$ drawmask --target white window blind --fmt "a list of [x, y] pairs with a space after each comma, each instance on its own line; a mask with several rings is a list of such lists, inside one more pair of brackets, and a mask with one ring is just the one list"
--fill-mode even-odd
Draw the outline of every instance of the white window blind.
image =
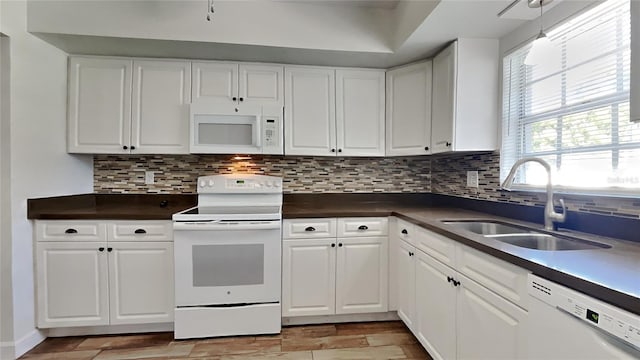
[[[640, 123], [631, 123], [629, 115], [630, 56], [630, 0], [608, 0], [546, 32], [555, 48], [547, 54], [543, 64], [528, 66], [523, 62], [532, 44], [528, 44], [503, 58], [503, 132], [501, 154], [501, 178], [504, 179], [515, 161], [523, 157], [540, 157], [549, 162], [554, 170], [554, 183], [570, 190], [602, 191], [606, 193], [633, 192], [640, 190]], [[546, 183], [546, 172], [536, 163], [526, 163], [520, 170], [516, 179], [516, 188], [535, 187]]]

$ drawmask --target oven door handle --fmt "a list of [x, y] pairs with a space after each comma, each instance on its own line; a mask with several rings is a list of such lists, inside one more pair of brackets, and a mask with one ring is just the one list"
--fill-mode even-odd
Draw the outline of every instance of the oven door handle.
[[228, 231], [251, 230], [260, 230], [279, 229], [281, 225], [280, 221], [266, 221], [244, 222], [199, 222], [196, 221], [192, 222], [174, 222], [173, 225], [174, 230], [178, 231], [182, 230], [211, 231]]

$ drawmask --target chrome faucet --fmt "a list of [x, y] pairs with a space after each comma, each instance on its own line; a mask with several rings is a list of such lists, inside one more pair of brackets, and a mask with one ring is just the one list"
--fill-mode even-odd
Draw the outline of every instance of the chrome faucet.
[[527, 158], [523, 158], [515, 162], [506, 178], [501, 185], [501, 189], [509, 191], [511, 190], [517, 169], [523, 164], [527, 162], [536, 162], [542, 165], [547, 172], [548, 177], [546, 186], [547, 198], [544, 213], [544, 219], [545, 229], [551, 231], [555, 230], [554, 223], [556, 222], [561, 223], [566, 220], [566, 207], [563, 199], [559, 199], [559, 202], [562, 208], [562, 213], [555, 212], [553, 201], [553, 190], [551, 178], [551, 167], [546, 161], [540, 158], [529, 157]]

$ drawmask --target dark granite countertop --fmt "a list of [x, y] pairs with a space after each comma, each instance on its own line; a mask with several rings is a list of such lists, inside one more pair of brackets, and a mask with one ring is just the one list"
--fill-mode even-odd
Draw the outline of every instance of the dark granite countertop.
[[[330, 194], [309, 194], [305, 195], [284, 195], [283, 218], [396, 216], [506, 261], [525, 268], [542, 277], [597, 298], [631, 312], [640, 315], [640, 242], [630, 241], [566, 230], [561, 230], [559, 234], [578, 237], [611, 245], [609, 249], [566, 251], [541, 251], [513, 246], [445, 224], [440, 220], [460, 220], [481, 219], [505, 221], [542, 230], [543, 225], [490, 214], [490, 212], [464, 210], [458, 198], [448, 204], [436, 200], [429, 194]], [[164, 195], [148, 194], [85, 194], [28, 200], [28, 218], [33, 219], [111, 219], [134, 220], [170, 220], [172, 214], [196, 205], [197, 196], [189, 194]], [[499, 215], [504, 215], [507, 204], [493, 204]], [[539, 221], [542, 209], [534, 209], [533, 221]], [[469, 202], [469, 208], [478, 208]], [[525, 208], [528, 218], [531, 210]], [[509, 213], [509, 217], [519, 217]]]

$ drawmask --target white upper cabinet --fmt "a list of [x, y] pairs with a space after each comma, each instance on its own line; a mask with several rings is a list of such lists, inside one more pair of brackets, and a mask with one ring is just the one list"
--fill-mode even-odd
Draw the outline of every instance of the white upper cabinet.
[[190, 62], [178, 61], [134, 60], [131, 135], [131, 152], [142, 154], [164, 153], [169, 154], [184, 154], [189, 153], [189, 104], [191, 100], [191, 66]]
[[365, 69], [339, 69], [319, 67], [302, 67], [292, 66], [285, 68], [285, 149], [286, 155], [348, 156], [384, 156], [384, 71]]
[[432, 153], [455, 151], [484, 151], [497, 149], [498, 117], [498, 73], [499, 55], [498, 40], [488, 39], [458, 39], [433, 58], [433, 88], [432, 133], [431, 137]]
[[131, 117], [132, 61], [127, 59], [111, 58], [71, 57], [69, 63], [67, 146], [70, 153], [129, 153], [128, 148], [130, 140]]
[[125, 154], [148, 153], [181, 154], [188, 153], [188, 105], [191, 101], [190, 66], [189, 61], [145, 60], [133, 60], [117, 58], [77, 57], [69, 57], [69, 72], [68, 153], [92, 153]]
[[278, 65], [242, 64], [227, 62], [192, 62], [193, 70], [192, 74], [193, 84], [193, 103], [229, 103], [239, 106], [250, 103], [254, 104], [282, 106], [284, 102], [283, 91], [283, 67]]
[[380, 70], [336, 70], [336, 104], [337, 144], [338, 152], [345, 156], [384, 156], [385, 152], [384, 142], [385, 136], [385, 72]]
[[432, 65], [431, 60], [387, 71], [386, 76], [386, 156], [422, 155], [430, 154], [431, 130], [431, 119]]
[[285, 104], [285, 155], [313, 155], [328, 156], [335, 155], [336, 151], [335, 93], [335, 70], [330, 68], [296, 67], [286, 67], [285, 72], [285, 96], [287, 100]]

